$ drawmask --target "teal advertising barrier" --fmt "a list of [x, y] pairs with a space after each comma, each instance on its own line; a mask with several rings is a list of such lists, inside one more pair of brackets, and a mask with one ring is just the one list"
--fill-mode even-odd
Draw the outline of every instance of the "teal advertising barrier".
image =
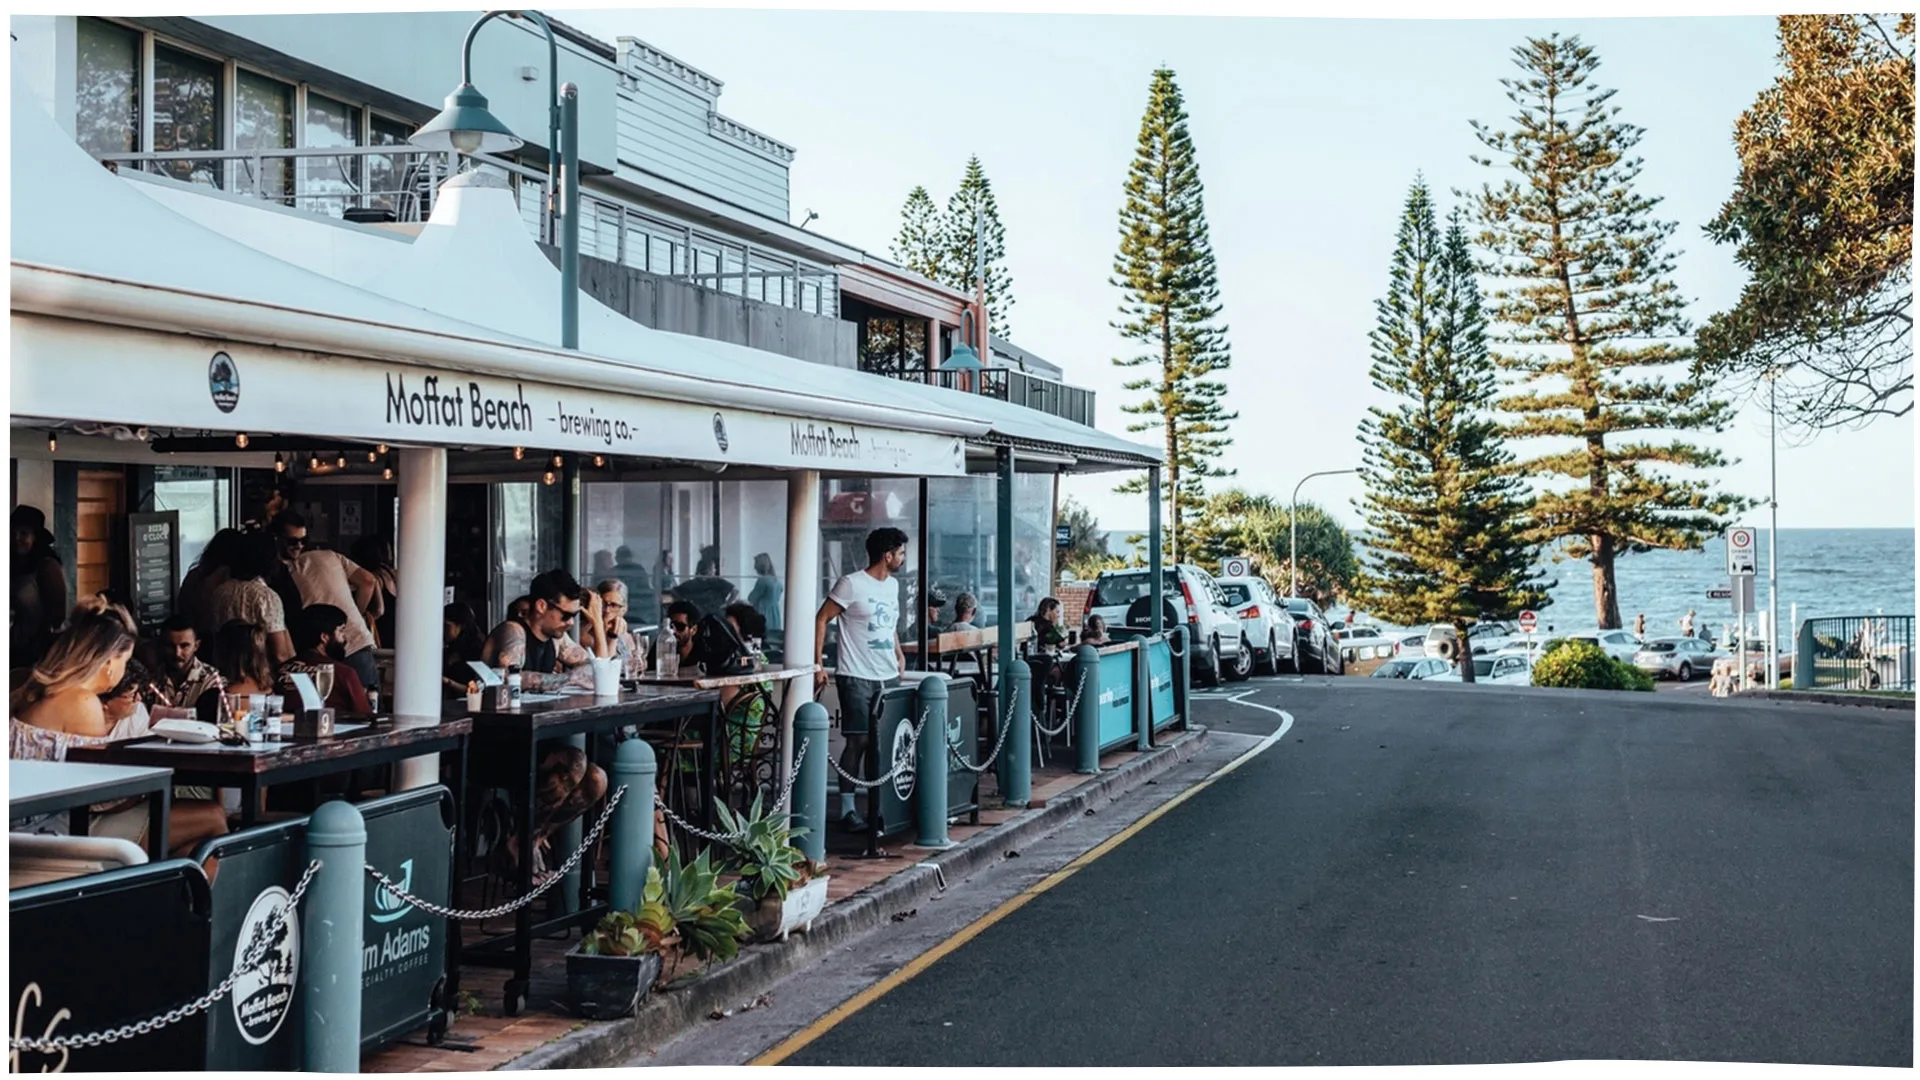
[[[881, 776], [907, 762], [893, 778], [872, 790], [870, 801], [878, 835], [885, 836], [901, 832], [915, 825], [913, 797], [920, 769], [907, 755], [908, 733], [921, 716], [916, 685], [890, 688], [882, 698], [881, 716], [875, 721], [874, 751], [862, 768], [862, 777]], [[945, 679], [948, 692], [944, 732], [959, 752], [977, 764], [984, 751], [978, 750], [979, 708], [971, 679], [936, 676]], [[949, 818], [968, 812], [977, 822], [979, 775], [953, 762], [951, 755], [946, 755], [948, 770], [947, 811]], [[929, 730], [939, 735], [941, 717], [929, 718]]]
[[[969, 678], [950, 678], [946, 680], [948, 695], [948, 718], [947, 729], [950, 740], [961, 754], [978, 765], [981, 756], [992, 749], [979, 749], [979, 709], [976, 697], [976, 684]], [[954, 763], [948, 756], [949, 777], [947, 811], [951, 818], [965, 812], [970, 814], [972, 823], [978, 824], [980, 774]]]
[[[218, 858], [218, 871], [211, 891], [212, 923], [210, 950], [203, 962], [209, 987], [224, 979], [268, 932], [276, 914], [286, 907], [308, 863], [304, 834], [306, 818], [252, 828], [206, 842], [195, 853], [195, 862]], [[210, 1009], [205, 1070], [246, 1072], [299, 1070], [303, 1059], [300, 988], [301, 920], [295, 912], [282, 920], [258, 966], [242, 974], [228, 998]]]
[[1134, 720], [1133, 711], [1135, 650], [1128, 649], [1104, 654], [1100, 658], [1099, 704], [1099, 748], [1103, 752], [1134, 738]]
[[1171, 644], [1166, 638], [1161, 637], [1146, 644], [1150, 685], [1149, 700], [1153, 731], [1158, 732], [1173, 725], [1179, 718], [1175, 692], [1175, 676]]
[[[428, 1027], [431, 1042], [444, 1033], [449, 1019], [448, 975], [453, 963], [450, 951], [458, 923], [430, 915], [394, 897], [363, 872], [366, 893], [363, 901], [361, 1049], [366, 1053], [418, 1028]], [[450, 905], [456, 813], [452, 792], [438, 785], [404, 792], [359, 804], [366, 828], [366, 863], [387, 876], [402, 891], [437, 905]]]
[[[197, 1000], [217, 983], [207, 981], [212, 902], [201, 866], [189, 860], [169, 860], [25, 888], [10, 893], [10, 939], [11, 1029], [15, 1038], [54, 1039], [100, 1033], [153, 1018]], [[98, 1046], [48, 1050], [21, 1048], [11, 1054], [11, 1072], [189, 1072], [207, 1068], [207, 1014], [190, 1016], [146, 1034]], [[213, 1005], [213, 1012], [229, 1011], [224, 1000]], [[231, 960], [217, 978], [225, 979]]]

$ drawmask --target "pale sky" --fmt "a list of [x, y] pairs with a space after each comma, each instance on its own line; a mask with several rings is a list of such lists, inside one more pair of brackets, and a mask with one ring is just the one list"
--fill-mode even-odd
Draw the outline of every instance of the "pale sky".
[[[1013, 280], [1012, 341], [1065, 368], [1068, 381], [1098, 391], [1100, 427], [1124, 431], [1122, 373], [1108, 362], [1127, 346], [1111, 328], [1121, 294], [1108, 283], [1117, 242], [1117, 212], [1153, 68], [1174, 68], [1190, 114], [1233, 354], [1229, 402], [1241, 412], [1225, 462], [1245, 487], [1286, 499], [1305, 473], [1358, 465], [1357, 424], [1379, 396], [1369, 382], [1368, 338], [1406, 188], [1423, 171], [1444, 212], [1460, 190], [1501, 174], [1474, 164], [1470, 118], [1503, 126], [1513, 110], [1497, 80], [1514, 72], [1508, 51], [1529, 35], [1578, 33], [1601, 57], [1598, 83], [1617, 88], [1624, 119], [1644, 127], [1642, 191], [1665, 197], [1660, 216], [1678, 221], [1679, 280], [1696, 326], [1736, 298], [1743, 278], [1729, 251], [1701, 233], [1728, 193], [1737, 167], [1730, 136], [1736, 118], [1777, 73], [1773, 17], [1473, 20], [1231, 18], [610, 8], [553, 14], [607, 40], [632, 34], [724, 80], [721, 112], [798, 148], [790, 179], [794, 221], [817, 209], [816, 232], [886, 255], [908, 190], [923, 183], [943, 205], [972, 153], [980, 155], [998, 199]], [[1913, 527], [1915, 438], [1911, 416], [1779, 449], [1782, 527]], [[1742, 460], [1722, 474], [1727, 487], [1764, 500], [1769, 483], [1766, 409], [1747, 402], [1733, 431], [1704, 439]], [[1068, 482], [1109, 529], [1143, 526], [1145, 505], [1100, 479]], [[1301, 492], [1356, 525], [1354, 477], [1316, 478]]]

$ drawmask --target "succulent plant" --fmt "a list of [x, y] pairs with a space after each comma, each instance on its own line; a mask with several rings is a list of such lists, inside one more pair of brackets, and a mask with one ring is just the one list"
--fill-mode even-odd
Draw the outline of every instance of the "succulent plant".
[[754, 902], [759, 903], [770, 897], [784, 899], [791, 888], [803, 882], [803, 870], [811, 870], [802, 854], [791, 842], [808, 831], [805, 827], [791, 828], [785, 812], [763, 810], [761, 795], [757, 795], [745, 815], [739, 815], [723, 804], [718, 807], [716, 814], [721, 831], [735, 838], [728, 842], [734, 854], [728, 862]]

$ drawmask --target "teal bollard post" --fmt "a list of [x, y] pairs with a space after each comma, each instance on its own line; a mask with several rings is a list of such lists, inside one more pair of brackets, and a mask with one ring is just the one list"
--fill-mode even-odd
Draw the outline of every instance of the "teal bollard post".
[[368, 887], [366, 871], [366, 827], [360, 811], [352, 804], [338, 799], [321, 805], [310, 817], [306, 830], [308, 857], [322, 862], [303, 901], [300, 968], [304, 991], [303, 1072], [359, 1073], [362, 1006], [362, 956], [365, 894]]
[[1158, 637], [1142, 638], [1134, 654], [1132, 668], [1132, 699], [1136, 749], [1143, 752], [1151, 748], [1151, 740], [1153, 720], [1151, 696], [1151, 679], [1150, 650]]
[[1793, 689], [1797, 691], [1812, 690], [1816, 687], [1815, 646], [1815, 639], [1811, 626], [1811, 620], [1801, 622], [1796, 632], [1796, 645], [1794, 666], [1792, 672]]
[[654, 750], [643, 738], [629, 738], [616, 748], [609, 789], [626, 788], [611, 824], [610, 899], [612, 910], [636, 912], [641, 905], [651, 857], [654, 837], [653, 819], [658, 767]]
[[805, 757], [796, 763], [797, 774], [792, 795], [794, 825], [804, 827], [809, 831], [799, 838], [798, 845], [806, 858], [816, 863], [824, 861], [827, 820], [829, 769], [829, 715], [822, 704], [808, 701], [796, 710], [795, 723], [796, 746], [803, 743], [807, 748]]
[[1003, 748], [1006, 786], [1003, 792], [1004, 802], [1008, 807], [1025, 808], [1031, 800], [1032, 724], [1031, 668], [1024, 661], [1016, 661], [1011, 668], [1011, 680], [1003, 680], [1013, 697], [1012, 717]]
[[1191, 730], [1192, 720], [1190, 709], [1191, 669], [1187, 656], [1188, 646], [1185, 627], [1176, 627], [1171, 630], [1169, 639], [1174, 697], [1174, 706], [1181, 730]]
[[[580, 883], [582, 872], [577, 865], [575, 869], [569, 872], [551, 895], [562, 914], [571, 914], [579, 910]], [[563, 859], [579, 848], [583, 840], [584, 828], [582, 817], [577, 817], [561, 827], [556, 855]], [[584, 753], [587, 745], [585, 733], [568, 737], [568, 745]]]
[[917, 711], [924, 719], [917, 747], [915, 770], [915, 815], [918, 832], [917, 847], [944, 849], [952, 846], [947, 833], [947, 805], [949, 764], [949, 697], [945, 679], [938, 676], [928, 676], [920, 681], [917, 692]]
[[1099, 773], [1099, 719], [1101, 684], [1101, 657], [1098, 649], [1089, 645], [1081, 645], [1076, 652], [1079, 702], [1073, 722], [1076, 757], [1076, 773], [1092, 775]]

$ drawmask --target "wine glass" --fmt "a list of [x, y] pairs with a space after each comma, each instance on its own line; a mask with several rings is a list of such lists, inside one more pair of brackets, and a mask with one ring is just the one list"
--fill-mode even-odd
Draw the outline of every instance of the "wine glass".
[[331, 663], [320, 667], [312, 673], [316, 689], [323, 703], [330, 699], [335, 677], [335, 672]]

